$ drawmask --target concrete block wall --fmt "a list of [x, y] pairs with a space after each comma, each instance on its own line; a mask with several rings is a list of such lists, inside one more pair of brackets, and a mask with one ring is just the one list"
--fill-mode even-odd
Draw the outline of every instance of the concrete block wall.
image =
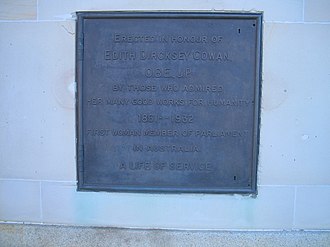
[[[212, 0], [208, 1], [196, 0], [177, 1], [125, 0], [120, 1], [90, 0], [83, 1], [19, 0], [0, 0], [0, 222], [28, 222], [37, 223], [146, 228], [185, 229], [221, 229], [290, 230], [294, 229], [317, 230], [330, 230], [330, 79], [330, 0], [256, 0], [248, 1]], [[240, 195], [165, 194], [152, 194], [76, 192], [74, 81], [75, 61], [75, 21], [72, 13], [83, 10], [153, 10], [264, 11], [263, 62], [263, 79], [260, 151], [258, 174], [258, 196], [254, 198]]]

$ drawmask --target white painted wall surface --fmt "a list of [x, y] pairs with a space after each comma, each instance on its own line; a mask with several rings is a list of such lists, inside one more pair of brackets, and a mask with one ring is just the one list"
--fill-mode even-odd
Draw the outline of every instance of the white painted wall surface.
[[[0, 221], [84, 225], [96, 225], [122, 227], [193, 229], [330, 229], [330, 27], [330, 0], [256, 0], [246, 1], [214, 0], [160, 1], [144, 0], [98, 1], [0, 0]], [[75, 55], [75, 22], [70, 13], [81, 10], [198, 10], [221, 11], [225, 10], [264, 11], [263, 74], [263, 90], [261, 124], [260, 155], [258, 174], [259, 195], [255, 198], [236, 195], [216, 195], [182, 194], [175, 195], [89, 192], [76, 192], [75, 135], [74, 87]]]

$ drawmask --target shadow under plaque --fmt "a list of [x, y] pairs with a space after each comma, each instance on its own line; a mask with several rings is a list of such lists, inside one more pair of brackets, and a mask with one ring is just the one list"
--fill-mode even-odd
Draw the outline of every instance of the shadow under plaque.
[[76, 43], [76, 77], [78, 84], [76, 99], [78, 190], [142, 192], [203, 193], [256, 193], [256, 172], [258, 153], [260, 99], [260, 80], [262, 14], [258, 13], [130, 12], [78, 12]]

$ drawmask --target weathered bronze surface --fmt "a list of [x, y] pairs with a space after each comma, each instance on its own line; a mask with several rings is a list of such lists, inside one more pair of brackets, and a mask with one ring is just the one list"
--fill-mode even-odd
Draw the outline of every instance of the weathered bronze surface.
[[78, 88], [77, 93], [77, 136], [78, 190], [157, 192], [232, 193], [256, 193], [256, 171], [258, 151], [259, 116], [260, 102], [261, 14], [191, 13], [162, 13], [78, 12], [76, 54]]

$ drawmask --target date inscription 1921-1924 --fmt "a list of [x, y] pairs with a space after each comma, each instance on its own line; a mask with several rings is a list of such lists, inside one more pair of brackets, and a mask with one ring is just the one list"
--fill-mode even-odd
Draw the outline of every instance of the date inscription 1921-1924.
[[261, 27], [262, 15], [258, 13], [219, 13], [157, 12], [153, 13], [133, 12], [78, 12], [76, 41], [77, 91], [77, 150], [78, 190], [135, 192], [172, 193], [256, 193], [256, 176], [258, 152], [260, 93]]

